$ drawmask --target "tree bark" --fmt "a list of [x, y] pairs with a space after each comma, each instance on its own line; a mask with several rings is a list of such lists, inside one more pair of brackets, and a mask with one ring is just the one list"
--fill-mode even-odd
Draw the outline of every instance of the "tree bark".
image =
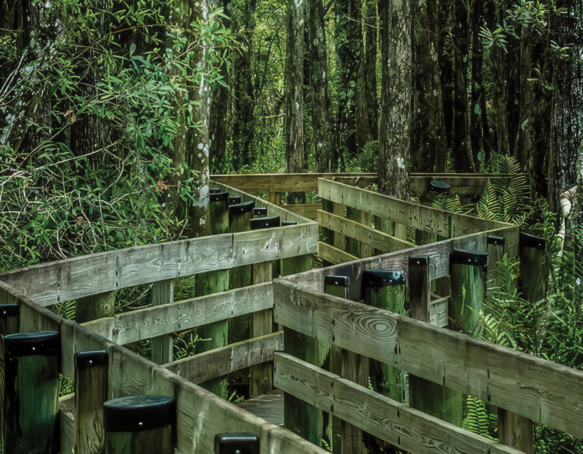
[[[286, 87], [285, 119], [286, 125], [286, 173], [300, 173], [305, 171], [305, 148], [304, 125], [303, 121], [304, 97], [303, 87], [304, 83], [304, 45], [305, 7], [304, 0], [288, 0], [287, 7], [287, 32]], [[296, 197], [296, 203], [301, 203], [301, 197]]]
[[327, 55], [324, 15], [324, 8], [321, 0], [309, 0], [309, 52], [311, 57], [310, 76], [310, 86], [312, 98], [312, 114], [314, 142], [314, 151], [318, 172], [335, 172], [337, 165], [337, 157], [334, 152], [332, 119], [330, 115], [330, 101], [328, 93], [328, 78]]
[[482, 124], [482, 116], [486, 116], [488, 112], [482, 111], [481, 99], [485, 96], [482, 71], [483, 69], [483, 51], [479, 31], [481, 23], [484, 17], [484, 0], [474, 0], [473, 4], [471, 22], [472, 48], [472, 65], [471, 69], [472, 73], [471, 96], [470, 117], [470, 142], [475, 168], [479, 169], [480, 162], [479, 158], [479, 154], [483, 147], [482, 142], [484, 135], [487, 135], [487, 131], [483, 131]]
[[438, 59], [438, 42], [436, 10], [437, 0], [427, 0], [414, 3], [414, 66], [413, 70], [414, 78], [414, 93], [413, 116], [414, 120], [412, 138], [412, 172], [445, 172], [447, 159], [447, 147], [444, 118], [440, 67]]
[[379, 135], [379, 192], [405, 200], [409, 200], [410, 193], [408, 168], [409, 164], [412, 115], [411, 109], [412, 89], [412, 74], [411, 15], [410, 0], [395, 0], [384, 6], [385, 17], [383, 30], [382, 69], [382, 102]]
[[362, 55], [362, 36], [360, 4], [357, 0], [334, 0], [336, 18], [335, 29], [336, 55], [339, 81], [338, 96], [338, 116], [336, 124], [336, 143], [341, 157], [348, 156], [354, 156], [358, 151], [356, 133], [356, 118], [355, 97], [358, 79], [358, 69]]
[[363, 24], [364, 24], [364, 56], [361, 60], [358, 71], [357, 98], [356, 108], [357, 124], [356, 136], [357, 140], [357, 150], [361, 150], [367, 143], [378, 140], [378, 112], [376, 67], [377, 51], [377, 0], [365, 0]]

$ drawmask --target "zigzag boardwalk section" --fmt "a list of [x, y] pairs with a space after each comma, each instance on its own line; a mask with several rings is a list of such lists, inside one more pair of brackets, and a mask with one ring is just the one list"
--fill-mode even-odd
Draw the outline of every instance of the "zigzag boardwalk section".
[[[265, 186], [258, 186], [259, 177], [232, 177], [250, 192], [269, 193], [270, 200], [280, 201], [282, 192], [317, 191], [327, 211], [309, 210], [321, 225], [296, 213], [308, 211], [307, 207], [286, 209], [215, 181], [224, 223], [227, 199], [256, 206], [253, 215], [279, 220], [271, 227], [249, 231], [250, 215], [240, 219], [229, 234], [223, 229], [208, 237], [102, 253], [0, 273], [0, 335], [49, 331], [58, 336], [60, 354], [54, 357], [55, 371], [74, 381], [75, 393], [59, 399], [61, 453], [98, 453], [116, 436], [104, 399], [151, 396], [151, 402], [165, 401], [164, 430], [175, 435], [161, 441], [165, 450], [193, 454], [209, 453], [235, 433], [239, 451], [259, 447], [260, 454], [324, 453], [375, 452], [374, 443], [386, 450], [395, 447], [413, 454], [457, 452], [472, 454], [532, 452], [532, 425], [536, 422], [583, 438], [583, 372], [468, 336], [476, 327], [473, 309], [479, 310], [486, 289], [496, 284], [496, 261], [505, 254], [521, 260], [519, 285], [529, 302], [545, 297], [544, 241], [521, 234], [518, 226], [453, 214], [387, 197], [365, 189], [374, 181], [374, 175], [265, 176]], [[464, 394], [498, 406], [500, 441], [489, 440], [460, 427]], [[154, 306], [115, 314], [111, 309], [118, 289], [150, 284]], [[176, 361], [171, 355], [172, 334], [192, 329], [212, 337], [211, 347]], [[251, 369], [254, 397], [237, 406], [225, 400], [225, 377]], [[195, 275], [203, 289], [194, 298], [174, 302], [172, 280]], [[238, 316], [254, 321], [251, 334], [228, 344], [226, 326]], [[449, 175], [454, 191], [470, 195], [487, 179]], [[154, 363], [130, 351], [126, 345], [152, 339], [157, 346]], [[48, 306], [76, 300], [76, 322], [57, 316]], [[401, 234], [413, 228], [416, 238], [445, 238], [431, 244], [411, 244]], [[227, 277], [252, 268], [253, 277], [226, 288]], [[144, 420], [141, 439], [146, 440], [160, 428], [157, 420]], [[5, 432], [5, 385], [0, 383], [0, 431]], [[425, 193], [433, 175], [413, 179], [414, 192]], [[316, 253], [332, 266], [312, 270], [313, 257]], [[0, 378], [5, 370], [5, 341], [0, 342]], [[317, 239], [320, 225], [326, 233], [326, 242]], [[210, 284], [212, 275], [223, 280], [221, 285]], [[389, 224], [398, 237], [380, 228]], [[131, 398], [125, 405], [148, 400]], [[439, 279], [438, 296], [431, 289]], [[271, 282], [272, 273], [283, 276]]]

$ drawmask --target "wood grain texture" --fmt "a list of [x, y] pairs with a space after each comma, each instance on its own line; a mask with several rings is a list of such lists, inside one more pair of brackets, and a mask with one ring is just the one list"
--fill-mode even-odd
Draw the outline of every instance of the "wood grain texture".
[[281, 279], [274, 281], [275, 316], [277, 322], [302, 333], [397, 367], [404, 371], [483, 400], [549, 426], [579, 437], [583, 435], [583, 416], [579, 410], [583, 405], [583, 372], [461, 334], [439, 328], [385, 311], [310, 290]]
[[277, 332], [216, 349], [190, 357], [178, 360], [164, 365], [170, 371], [196, 384], [252, 366], [273, 361], [274, 351], [283, 349], [283, 332]]
[[457, 453], [461, 454], [507, 453], [517, 454], [521, 452], [452, 425], [374, 392], [366, 388], [283, 353], [276, 353], [275, 360], [276, 373], [275, 382], [277, 387], [330, 413], [391, 444], [414, 454]]
[[[164, 364], [173, 361], [173, 338], [168, 334], [163, 335], [152, 338], [152, 361], [157, 364]], [[151, 290], [152, 306], [154, 307], [171, 304], [174, 300], [174, 280], [167, 280], [165, 281], [159, 281], [154, 283]]]
[[21, 294], [44, 306], [128, 287], [207, 272], [274, 260], [317, 252], [318, 224], [311, 221], [307, 224], [224, 235], [216, 235], [181, 241], [130, 248], [59, 261], [11, 271], [0, 274], [0, 279]]
[[75, 321], [78, 323], [82, 323], [105, 317], [113, 316], [115, 311], [115, 292], [108, 292], [81, 298], [75, 301]]
[[226, 320], [239, 315], [243, 315], [273, 308], [272, 283], [257, 285], [164, 305], [118, 314], [114, 317], [83, 324], [87, 329], [121, 345], [162, 335]]
[[135, 432], [107, 432], [105, 454], [174, 454], [175, 448], [172, 433], [172, 426], [167, 426], [150, 430]]
[[368, 245], [373, 248], [385, 253], [407, 249], [415, 247], [415, 245], [366, 226], [358, 222], [353, 221], [325, 211], [319, 211], [318, 214], [319, 225], [335, 232], [338, 232], [351, 238], [357, 239], [361, 242]]
[[59, 411], [60, 433], [60, 454], [75, 454], [76, 435], [75, 412], [75, 405], [74, 400], [75, 398], [73, 394], [70, 394], [59, 398]]
[[81, 369], [76, 368], [75, 383], [75, 407], [76, 447], [75, 454], [103, 454], [105, 451], [105, 432], [103, 414], [103, 403], [108, 400], [108, 365], [100, 365]]
[[[324, 260], [333, 264], [339, 264], [346, 263], [358, 260], [358, 258], [347, 253], [342, 250], [335, 247], [322, 242], [320, 242], [318, 255]], [[335, 238], [339, 235], [336, 233]]]

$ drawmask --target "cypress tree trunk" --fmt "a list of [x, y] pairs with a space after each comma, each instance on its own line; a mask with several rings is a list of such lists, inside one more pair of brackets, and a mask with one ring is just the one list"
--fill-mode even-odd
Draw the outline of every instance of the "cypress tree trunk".
[[437, 31], [436, 8], [437, 4], [436, 0], [428, 0], [424, 2], [414, 2], [414, 9], [414, 70], [414, 95], [413, 116], [414, 120], [412, 138], [412, 171], [417, 172], [446, 172], [447, 148], [444, 117], [440, 67], [438, 59], [439, 44]]
[[357, 116], [357, 128], [356, 132], [357, 142], [357, 150], [361, 150], [367, 143], [378, 139], [378, 112], [376, 67], [377, 47], [377, 0], [365, 0], [363, 24], [364, 22], [364, 55], [359, 66], [358, 73], [357, 96], [356, 112]]
[[324, 11], [322, 0], [309, 0], [309, 51], [311, 59], [310, 74], [310, 84], [312, 99], [312, 116], [314, 136], [314, 149], [318, 172], [336, 172], [337, 157], [334, 151], [332, 119], [330, 115], [330, 101], [328, 93], [328, 82], [327, 53], [324, 16]]
[[356, 133], [356, 117], [355, 98], [358, 80], [358, 69], [362, 54], [362, 36], [360, 3], [356, 0], [335, 0], [334, 4], [335, 10], [335, 31], [336, 53], [339, 80], [340, 84], [338, 100], [339, 105], [336, 125], [337, 131], [337, 147], [342, 159], [345, 155], [354, 156], [358, 151]]
[[382, 102], [379, 135], [379, 192], [405, 200], [409, 200], [409, 181], [408, 166], [410, 151], [411, 118], [412, 78], [411, 13], [410, 0], [395, 0], [384, 6], [385, 18], [383, 32], [382, 67]]
[[255, 87], [253, 75], [254, 65], [254, 56], [253, 33], [255, 26], [255, 12], [257, 5], [257, 0], [245, 0], [242, 26], [246, 28], [242, 36], [242, 43], [245, 47], [235, 64], [235, 75], [234, 88], [235, 110], [233, 126], [233, 140], [234, 162], [235, 169], [239, 169], [252, 163], [252, 152], [251, 148], [254, 135], [254, 121]]
[[472, 73], [471, 96], [470, 121], [470, 140], [473, 159], [477, 170], [479, 167], [479, 162], [478, 155], [482, 148], [482, 140], [488, 131], [482, 129], [482, 117], [488, 114], [482, 110], [481, 98], [485, 97], [482, 71], [483, 69], [483, 51], [479, 31], [484, 11], [484, 0], [474, 0], [473, 3], [471, 24], [472, 44], [472, 65], [471, 69]]
[[453, 146], [453, 122], [454, 118], [453, 109], [454, 96], [453, 85], [453, 81], [454, 75], [452, 58], [446, 53], [446, 39], [449, 35], [446, 31], [449, 23], [452, 10], [451, 6], [454, 0], [445, 0], [439, 2], [437, 20], [438, 18], [438, 54], [439, 64], [441, 71], [441, 82], [443, 102], [444, 119], [447, 148], [449, 151]]
[[[287, 0], [287, 30], [286, 89], [285, 119], [286, 125], [286, 173], [300, 173], [305, 171], [305, 160], [303, 111], [304, 107], [303, 103], [304, 97], [303, 89], [304, 81], [304, 47], [305, 5], [303, 0]], [[296, 197], [292, 195], [290, 199], [302, 204], [302, 197]]]

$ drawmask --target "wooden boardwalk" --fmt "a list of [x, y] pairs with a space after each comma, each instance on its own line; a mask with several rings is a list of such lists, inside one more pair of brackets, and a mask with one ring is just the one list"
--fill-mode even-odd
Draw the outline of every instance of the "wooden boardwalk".
[[[248, 432], [261, 438], [260, 454], [324, 454], [323, 441], [336, 452], [366, 452], [363, 439], [390, 444], [413, 454], [434, 454], [436, 445], [442, 452], [507, 454], [532, 453], [532, 426], [535, 422], [583, 438], [583, 372], [464, 335], [471, 330], [487, 289], [496, 285], [497, 262], [504, 256], [520, 259], [519, 288], [526, 300], [535, 301], [545, 296], [544, 240], [524, 235], [518, 226], [446, 212], [392, 198], [364, 189], [375, 176], [352, 175], [340, 182], [306, 176], [250, 177], [248, 190], [269, 192], [271, 201], [280, 202], [281, 191], [318, 191], [323, 210], [308, 208], [314, 221], [287, 209], [219, 183], [213, 215], [230, 220], [226, 199], [235, 197], [246, 217], [237, 218], [222, 234], [176, 242], [144, 246], [37, 265], [0, 274], [0, 304], [16, 304], [19, 312], [0, 319], [0, 335], [53, 331], [59, 334], [61, 350], [54, 372], [75, 381], [75, 393], [61, 399], [60, 453], [86, 454], [83, 443], [99, 447], [104, 445], [103, 398], [158, 395], [176, 398], [176, 448], [185, 454], [213, 453], [216, 434]], [[488, 439], [461, 428], [461, 395], [468, 394], [498, 407], [500, 441]], [[187, 330], [211, 329], [224, 341], [205, 352], [173, 361], [172, 334]], [[150, 284], [154, 306], [117, 314], [111, 310], [118, 289]], [[174, 302], [174, 280], [195, 275], [203, 282], [222, 282], [223, 287]], [[242, 377], [248, 377], [250, 399], [236, 405], [225, 401], [227, 377]], [[461, 194], [472, 195], [488, 178], [462, 176], [451, 185]], [[98, 352], [104, 359], [92, 374], [80, 374], [79, 353]], [[78, 310], [76, 322], [58, 316], [47, 308], [74, 299]], [[133, 353], [123, 345], [152, 339], [154, 363]], [[269, 227], [251, 231], [250, 201], [271, 219]], [[249, 336], [233, 339], [226, 331], [234, 319], [247, 320]], [[426, 195], [429, 176], [419, 176], [416, 191]], [[326, 267], [312, 270], [313, 255], [318, 254]], [[391, 377], [408, 377], [407, 397], [404, 388]], [[233, 177], [241, 185], [248, 178]], [[284, 426], [284, 391], [287, 407]], [[415, 231], [415, 244], [407, 233]], [[318, 239], [320, 227], [327, 235]]]

